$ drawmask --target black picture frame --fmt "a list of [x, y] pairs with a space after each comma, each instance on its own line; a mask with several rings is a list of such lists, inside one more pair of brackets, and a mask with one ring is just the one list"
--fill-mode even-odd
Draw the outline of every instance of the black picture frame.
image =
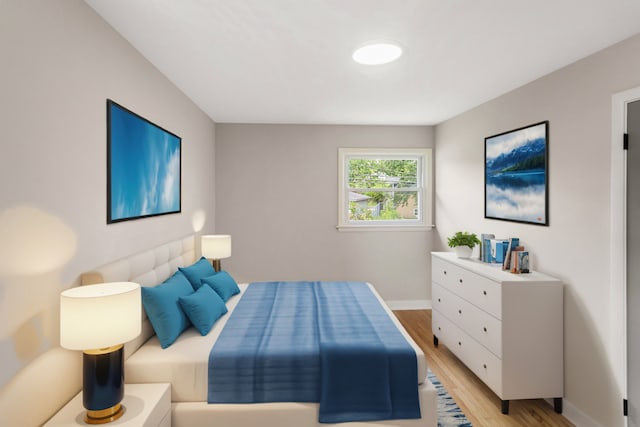
[[548, 176], [549, 120], [490, 136], [485, 138], [485, 161], [484, 165], [485, 197], [485, 218], [545, 226], [549, 226]]
[[182, 138], [124, 107], [112, 100], [107, 99], [107, 224], [181, 212], [181, 150]]

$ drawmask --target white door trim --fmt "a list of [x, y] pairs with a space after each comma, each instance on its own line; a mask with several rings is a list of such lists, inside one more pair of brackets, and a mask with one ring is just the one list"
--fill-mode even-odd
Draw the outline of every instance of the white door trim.
[[611, 206], [610, 275], [610, 311], [611, 315], [610, 330], [610, 365], [613, 369], [614, 378], [623, 398], [627, 399], [627, 335], [626, 312], [626, 154], [622, 147], [624, 133], [626, 133], [627, 105], [631, 102], [640, 100], [640, 87], [617, 93], [612, 96], [612, 124], [611, 147]]

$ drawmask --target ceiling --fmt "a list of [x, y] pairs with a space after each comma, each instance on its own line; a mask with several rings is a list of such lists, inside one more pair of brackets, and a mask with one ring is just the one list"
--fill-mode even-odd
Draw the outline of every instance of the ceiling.
[[[208, 0], [84, 0], [217, 123], [377, 124], [388, 125], [429, 125], [436, 124], [626, 38], [640, 32], [640, 0]], [[404, 53], [399, 60], [386, 65], [366, 66], [351, 60], [353, 50], [369, 40], [395, 40], [403, 47]]]

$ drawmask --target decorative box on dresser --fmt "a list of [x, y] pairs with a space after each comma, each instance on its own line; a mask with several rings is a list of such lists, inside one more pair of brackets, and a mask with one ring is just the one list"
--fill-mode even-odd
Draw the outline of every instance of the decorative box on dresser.
[[553, 398], [555, 412], [562, 413], [563, 381], [563, 283], [559, 280], [535, 271], [525, 274], [514, 274], [502, 270], [500, 265], [483, 263], [478, 260], [457, 258], [453, 252], [432, 252], [432, 329], [435, 346], [441, 341], [502, 400], [502, 413], [508, 414], [510, 400], [539, 398]]

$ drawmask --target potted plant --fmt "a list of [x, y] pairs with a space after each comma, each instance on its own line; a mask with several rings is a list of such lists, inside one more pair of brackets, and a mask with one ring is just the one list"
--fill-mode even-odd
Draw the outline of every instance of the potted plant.
[[481, 243], [476, 234], [459, 231], [452, 236], [448, 238], [448, 246], [455, 249], [456, 255], [460, 258], [469, 258], [471, 255], [473, 247], [477, 244]]

